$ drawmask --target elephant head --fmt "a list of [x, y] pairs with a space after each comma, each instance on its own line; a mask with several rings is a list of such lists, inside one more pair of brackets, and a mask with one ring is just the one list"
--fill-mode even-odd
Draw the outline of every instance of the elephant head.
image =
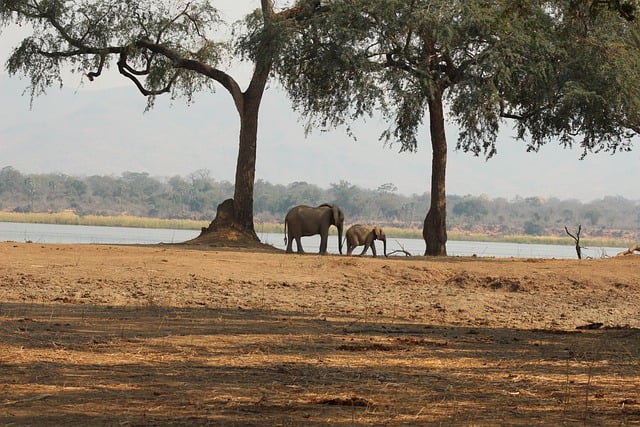
[[342, 238], [344, 221], [344, 214], [340, 208], [336, 205], [332, 205], [333, 225], [337, 226], [338, 233], [338, 237], [339, 253], [342, 254], [342, 250], [343, 242]]
[[373, 227], [372, 231], [374, 238], [383, 242], [383, 246], [384, 256], [387, 257], [387, 251], [386, 236], [384, 232], [379, 226], [374, 226], [376, 227]]

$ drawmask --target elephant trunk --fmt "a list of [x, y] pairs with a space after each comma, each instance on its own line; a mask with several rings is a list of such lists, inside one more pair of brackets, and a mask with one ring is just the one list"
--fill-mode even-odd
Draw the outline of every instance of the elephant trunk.
[[342, 224], [338, 224], [340, 225], [337, 225], [338, 233], [338, 240], [339, 252], [341, 256], [342, 254], [343, 240], [342, 238], [343, 228]]
[[387, 252], [387, 246], [386, 237], [384, 237], [381, 239], [383, 243], [383, 252], [385, 257], [388, 257]]

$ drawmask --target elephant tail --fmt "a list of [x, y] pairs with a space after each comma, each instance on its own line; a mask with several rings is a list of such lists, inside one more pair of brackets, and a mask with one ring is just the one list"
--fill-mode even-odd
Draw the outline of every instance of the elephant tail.
[[284, 230], [284, 244], [286, 247], [287, 243], [287, 222], [285, 219]]

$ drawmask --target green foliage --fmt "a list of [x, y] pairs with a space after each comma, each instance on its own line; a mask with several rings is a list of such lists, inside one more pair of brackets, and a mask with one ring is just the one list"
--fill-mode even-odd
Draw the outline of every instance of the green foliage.
[[520, 138], [527, 140], [531, 151], [550, 141], [558, 141], [566, 146], [578, 145], [585, 152], [628, 150], [632, 145], [632, 137], [640, 128], [640, 52], [634, 2], [594, 2], [585, 10], [577, 2], [499, 1], [495, 2], [371, 0], [336, 0], [323, 3], [326, 7], [303, 22], [283, 45], [282, 56], [275, 68], [297, 109], [315, 125], [326, 127], [348, 125], [353, 119], [381, 111], [392, 125], [381, 137], [388, 141], [401, 143], [401, 150], [415, 150], [420, 127], [430, 100], [445, 96], [451, 117], [461, 129], [457, 145], [459, 149], [491, 157], [497, 153], [496, 136], [505, 119], [513, 119]]
[[538, 236], [544, 234], [544, 227], [539, 222], [531, 221], [526, 221], [524, 224], [524, 234], [530, 235], [534, 235]]
[[116, 65], [121, 74], [135, 82], [139, 89], [149, 97], [149, 106], [153, 105], [154, 95], [168, 91], [175, 97], [181, 96], [190, 101], [195, 93], [205, 87], [212, 87], [211, 79], [182, 65], [181, 61], [199, 61], [215, 67], [227, 53], [226, 44], [212, 41], [211, 36], [220, 23], [217, 11], [208, 1], [201, 0], [188, 3], [158, 0], [95, 1], [89, 0], [57, 1], [13, 0], [3, 2], [0, 11], [1, 25], [28, 25], [33, 31], [12, 53], [6, 65], [9, 74], [21, 74], [29, 77], [31, 98], [44, 93], [53, 84], [62, 84], [61, 71], [69, 68], [72, 72], [87, 75], [90, 80], [99, 77], [102, 71]]
[[489, 213], [486, 205], [485, 201], [479, 199], [473, 198], [468, 198], [461, 201], [455, 204], [452, 210], [453, 213], [460, 216], [464, 216], [478, 220], [485, 216]]

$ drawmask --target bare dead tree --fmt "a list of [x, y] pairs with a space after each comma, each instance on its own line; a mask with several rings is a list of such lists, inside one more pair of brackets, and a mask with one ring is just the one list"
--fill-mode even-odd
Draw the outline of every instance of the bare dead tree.
[[582, 259], [581, 249], [583, 249], [583, 247], [581, 247], [579, 242], [580, 238], [581, 228], [581, 223], [578, 228], [577, 232], [575, 236], [569, 232], [568, 228], [565, 225], [565, 230], [568, 235], [573, 238], [575, 242], [575, 246], [577, 254], [578, 259]]

